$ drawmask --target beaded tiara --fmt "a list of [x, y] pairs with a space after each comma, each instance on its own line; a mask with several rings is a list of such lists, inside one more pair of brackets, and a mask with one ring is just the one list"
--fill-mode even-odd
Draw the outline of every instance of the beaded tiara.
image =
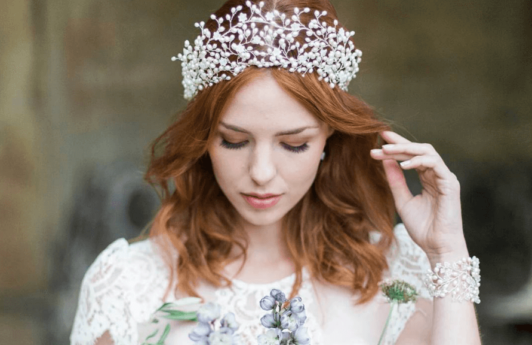
[[[356, 33], [347, 31], [342, 28], [337, 29], [338, 21], [334, 19], [334, 26], [330, 26], [324, 21], [320, 22], [320, 18], [327, 15], [326, 11], [314, 11], [314, 17], [309, 21], [308, 26], [301, 22], [300, 15], [311, 12], [310, 8], [299, 9], [294, 7], [294, 13], [290, 18], [276, 10], [263, 13], [264, 1], [256, 5], [246, 0], [249, 11], [242, 11], [243, 6], [231, 7], [231, 13], [221, 17], [211, 16], [218, 26], [214, 33], [209, 30], [203, 21], [194, 25], [201, 29], [201, 34], [195, 39], [193, 47], [187, 39], [182, 54], [172, 57], [172, 61], [181, 60], [185, 99], [192, 99], [198, 92], [223, 80], [229, 80], [240, 73], [248, 66], [285, 68], [291, 72], [298, 72], [304, 75], [316, 71], [320, 80], [324, 80], [333, 88], [337, 85], [345, 92], [350, 81], [355, 77], [362, 54], [349, 38]], [[294, 39], [304, 34], [304, 45]], [[227, 20], [227, 25], [221, 25]]]

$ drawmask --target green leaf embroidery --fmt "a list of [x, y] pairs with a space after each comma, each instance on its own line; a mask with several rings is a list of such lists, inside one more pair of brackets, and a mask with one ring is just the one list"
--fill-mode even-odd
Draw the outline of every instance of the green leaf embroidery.
[[[153, 315], [159, 313], [158, 317], [153, 317], [151, 322], [156, 324], [160, 322], [158, 318], [163, 318], [168, 320], [187, 321], [197, 321], [197, 311], [185, 311], [177, 309], [177, 307], [200, 305], [202, 299], [194, 297], [186, 297], [176, 301], [164, 303], [162, 306], [157, 309]], [[159, 340], [155, 343], [149, 343], [148, 340], [149, 340], [157, 335], [160, 329], [156, 330], [145, 339], [142, 345], [163, 345], [171, 329], [170, 324], [166, 324], [165, 328]]]
[[164, 345], [164, 342], [170, 331], [170, 326], [171, 325], [167, 324], [163, 333], [157, 343], [157, 345]]
[[165, 310], [161, 311], [167, 313], [166, 315], [161, 316], [161, 317], [172, 320], [189, 321], [197, 321], [197, 315], [195, 311], [186, 312], [186, 311], [173, 310], [163, 311]]
[[159, 330], [158, 329], [156, 330], [145, 339], [145, 341], [149, 340], [151, 338], [155, 337]]

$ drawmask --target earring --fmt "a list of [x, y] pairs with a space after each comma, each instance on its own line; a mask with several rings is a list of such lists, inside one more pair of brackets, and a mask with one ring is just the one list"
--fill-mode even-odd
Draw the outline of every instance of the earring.
[[322, 152], [320, 160], [323, 161], [325, 157], [326, 153], [325, 155], [325, 151], [323, 152]]

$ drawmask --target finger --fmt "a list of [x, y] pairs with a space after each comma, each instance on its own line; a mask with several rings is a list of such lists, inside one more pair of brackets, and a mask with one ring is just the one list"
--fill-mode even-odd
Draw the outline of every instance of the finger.
[[395, 160], [384, 160], [383, 164], [386, 176], [395, 202], [396, 208], [399, 212], [406, 203], [414, 197], [408, 188], [404, 174], [399, 165]]
[[384, 131], [380, 133], [381, 137], [387, 142], [391, 144], [407, 143], [411, 143], [410, 142], [409, 140], [394, 132], [390, 131]]
[[402, 161], [409, 160], [416, 156], [412, 155], [404, 154], [387, 154], [382, 151], [384, 150], [378, 149], [373, 149], [372, 151], [371, 149], [371, 154], [372, 158], [379, 160], [385, 160], [392, 159]]
[[387, 144], [382, 146], [383, 152], [386, 154], [407, 154], [416, 156], [419, 155], [438, 155], [438, 154], [432, 145], [423, 143], [415, 143], [409, 142], [411, 143], [393, 144]]
[[417, 169], [423, 171], [427, 169], [433, 169], [437, 176], [441, 178], [445, 178], [449, 177], [451, 173], [450, 171], [441, 158], [442, 157], [431, 155], [426, 155], [422, 156], [416, 156], [409, 160], [405, 161], [400, 164], [403, 169], [406, 170]]

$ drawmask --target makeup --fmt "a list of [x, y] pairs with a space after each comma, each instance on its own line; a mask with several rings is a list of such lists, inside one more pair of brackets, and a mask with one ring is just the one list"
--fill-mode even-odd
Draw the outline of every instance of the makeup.
[[254, 197], [252, 196], [244, 195], [242, 194], [243, 198], [253, 207], [257, 209], [264, 209], [272, 207], [279, 201], [282, 195], [274, 196], [267, 198], [263, 199]]

